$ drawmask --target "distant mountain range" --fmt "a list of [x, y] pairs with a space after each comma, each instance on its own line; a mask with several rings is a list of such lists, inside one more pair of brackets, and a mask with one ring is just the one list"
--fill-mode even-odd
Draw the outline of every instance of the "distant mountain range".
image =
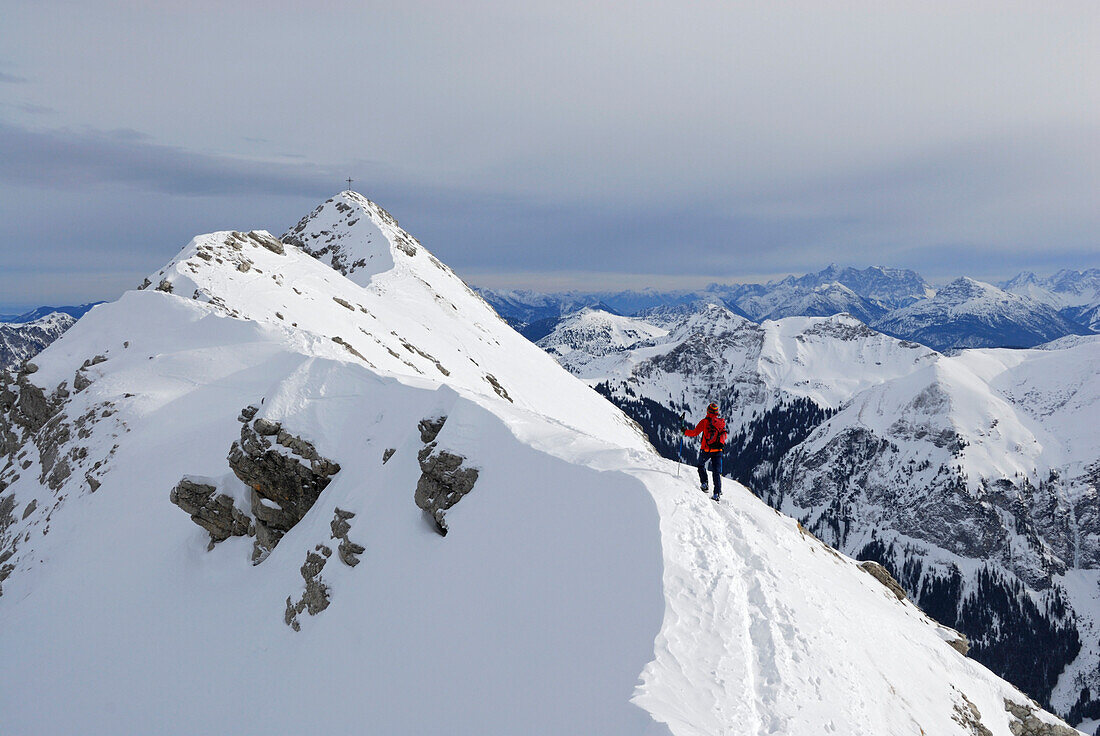
[[31, 358], [59, 337], [81, 317], [101, 301], [96, 303], [73, 306], [51, 307], [40, 307], [20, 315], [0, 315], [0, 371], [14, 369], [23, 362]]
[[829, 316], [846, 313], [883, 332], [945, 351], [968, 347], [1031, 347], [1063, 336], [1087, 334], [1100, 330], [1100, 269], [1064, 271], [1043, 279], [1027, 272], [997, 286], [963, 277], [937, 290], [915, 271], [880, 267], [860, 269], [832, 265], [820, 272], [758, 284], [714, 284], [699, 290], [540, 293], [528, 291], [477, 290], [508, 322], [532, 341], [546, 337], [564, 317], [589, 307], [621, 316], [638, 316], [656, 309], [689, 305], [699, 302], [717, 304], [756, 323], [796, 316]]
[[101, 301], [73, 306], [42, 306], [21, 314], [0, 314], [0, 323], [19, 324], [32, 322], [54, 313], [61, 313], [69, 315], [74, 321], [82, 316], [95, 306], [104, 302]]

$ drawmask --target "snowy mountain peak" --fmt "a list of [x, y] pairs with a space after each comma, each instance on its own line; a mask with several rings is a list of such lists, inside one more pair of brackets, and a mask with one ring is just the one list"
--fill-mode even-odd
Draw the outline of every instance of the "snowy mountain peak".
[[367, 285], [375, 275], [388, 271], [399, 265], [415, 267], [429, 264], [440, 270], [450, 271], [413, 237], [400, 227], [397, 220], [380, 206], [357, 192], [346, 190], [327, 200], [281, 237], [284, 242], [296, 246], [361, 285]]

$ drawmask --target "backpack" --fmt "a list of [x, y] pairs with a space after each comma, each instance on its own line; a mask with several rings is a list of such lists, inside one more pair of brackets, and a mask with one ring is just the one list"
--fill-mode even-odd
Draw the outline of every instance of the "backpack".
[[[723, 450], [724, 446], [728, 439], [728, 431], [726, 425], [725, 420], [721, 418], [710, 419], [710, 427], [712, 431], [710, 434], [710, 439], [706, 443], [705, 451], [715, 452]], [[706, 438], [707, 434], [703, 436]]]

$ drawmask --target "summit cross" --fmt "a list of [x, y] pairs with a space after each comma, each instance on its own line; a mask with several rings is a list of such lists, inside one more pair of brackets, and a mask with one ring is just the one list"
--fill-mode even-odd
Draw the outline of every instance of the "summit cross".
[[349, 177], [346, 181], [347, 181], [349, 190], [351, 189], [351, 185], [353, 181], [353, 179]]

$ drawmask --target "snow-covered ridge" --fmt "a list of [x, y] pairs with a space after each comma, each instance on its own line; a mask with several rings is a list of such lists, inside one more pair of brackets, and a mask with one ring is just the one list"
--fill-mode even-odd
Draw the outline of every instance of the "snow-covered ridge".
[[[0, 707], [4, 728], [15, 733], [128, 732], [197, 733], [233, 727], [239, 732], [716, 734], [721, 733], [882, 733], [1008, 734], [1030, 708], [1026, 697], [948, 645], [953, 636], [877, 580], [732, 483], [721, 506], [700, 495], [686, 472], [655, 454], [632, 421], [501, 322], [459, 279], [417, 244], [412, 255], [379, 244], [333, 205], [345, 221], [341, 252], [351, 278], [305, 253], [332, 228], [303, 227], [301, 248], [261, 232], [222, 232], [196, 237], [142, 289], [91, 312], [0, 393], [0, 427], [7, 464], [0, 476], [0, 651]], [[777, 341], [788, 350], [828, 332], [856, 336], [858, 322], [814, 319]], [[294, 482], [318, 492], [304, 509], [271, 501]], [[293, 516], [291, 525], [257, 558], [258, 533]], [[439, 535], [432, 511], [446, 510], [450, 533]]]

